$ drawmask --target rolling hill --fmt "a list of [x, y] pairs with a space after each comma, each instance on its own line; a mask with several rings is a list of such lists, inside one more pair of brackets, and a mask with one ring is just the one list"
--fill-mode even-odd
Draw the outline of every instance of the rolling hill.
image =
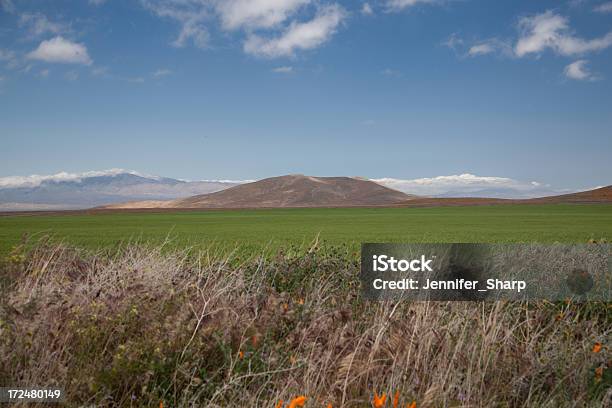
[[277, 177], [273, 177], [250, 183], [243, 184], [214, 193], [198, 195], [184, 199], [162, 202], [156, 201], [134, 202], [108, 206], [104, 208], [124, 209], [137, 208], [173, 208], [177, 209], [198, 208], [284, 208], [382, 206], [389, 206], [410, 200], [416, 197], [381, 185], [371, 181], [359, 178], [343, 177], [315, 177], [300, 175], [288, 175]]
[[326, 207], [377, 206], [395, 204], [415, 197], [364, 179], [347, 177], [315, 177], [300, 175], [289, 175], [264, 179], [256, 182], [244, 184], [214, 193], [194, 196], [186, 199], [174, 200], [173, 208], [257, 208]]
[[507, 199], [495, 198], [473, 197], [435, 198], [422, 197], [403, 202], [398, 206], [417, 207], [444, 206], [467, 206], [484, 205], [507, 204], [585, 204], [612, 203], [612, 185], [591, 190], [575, 193], [528, 199]]
[[612, 203], [612, 186], [576, 193], [529, 199], [511, 199], [472, 197], [441, 198], [437, 197], [422, 197], [403, 193], [364, 179], [345, 177], [314, 177], [299, 175], [291, 175], [270, 178], [255, 182], [243, 184], [213, 193], [193, 196], [188, 198], [168, 201], [144, 201], [130, 202], [105, 206], [104, 209], [199, 209], [294, 208], [348, 207], [419, 207], [492, 205], [505, 204], [549, 204], [574, 203], [579, 204]]

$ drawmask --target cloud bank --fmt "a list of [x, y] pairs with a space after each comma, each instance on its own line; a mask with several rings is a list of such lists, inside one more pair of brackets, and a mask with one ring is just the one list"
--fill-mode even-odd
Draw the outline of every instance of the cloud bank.
[[399, 179], [389, 178], [373, 179], [373, 181], [383, 185], [406, 193], [426, 196], [459, 197], [471, 196], [480, 197], [515, 198], [529, 198], [549, 195], [568, 191], [554, 190], [548, 186], [534, 181], [528, 182], [519, 181], [509, 178], [500, 177], [480, 176], [467, 173], [465, 174], [414, 179]]
[[107, 176], [116, 176], [122, 174], [130, 174], [148, 178], [157, 179], [158, 177], [154, 176], [144, 175], [134, 171], [115, 168], [113, 169], [98, 171], [91, 171], [80, 173], [75, 173], [61, 172], [51, 175], [10, 176], [6, 177], [0, 177], [0, 188], [33, 187], [41, 186], [40, 185], [45, 182], [66, 182], [70, 181], [75, 182], [79, 182], [85, 178]]
[[[322, 45], [330, 39], [348, 13], [339, 4], [312, 0], [141, 0], [142, 4], [157, 16], [177, 21], [181, 27], [179, 35], [172, 43], [175, 47], [185, 47], [190, 43], [199, 48], [206, 48], [210, 40], [210, 29], [216, 24], [222, 30], [226, 32], [242, 31], [245, 35], [243, 50], [248, 54], [268, 58], [291, 57], [298, 51], [314, 49]], [[310, 20], [302, 21], [297, 18], [302, 10], [313, 10], [317, 10]]]

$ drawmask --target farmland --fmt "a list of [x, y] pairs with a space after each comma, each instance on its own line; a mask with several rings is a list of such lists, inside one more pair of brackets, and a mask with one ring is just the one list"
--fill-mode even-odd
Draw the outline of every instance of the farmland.
[[318, 236], [327, 243], [348, 245], [356, 250], [361, 242], [582, 242], [589, 240], [612, 237], [612, 205], [581, 205], [552, 204], [548, 205], [512, 205], [457, 207], [411, 208], [294, 209], [206, 211], [173, 211], [152, 213], [122, 212], [63, 214], [27, 216], [11, 215], [0, 217], [0, 253], [6, 253], [27, 234], [32, 242], [43, 236], [87, 249], [111, 248], [128, 243], [157, 244], [169, 240], [169, 246], [177, 247], [214, 245], [224, 249], [240, 248], [245, 251], [259, 251], [263, 248], [279, 248], [289, 245], [306, 245]]

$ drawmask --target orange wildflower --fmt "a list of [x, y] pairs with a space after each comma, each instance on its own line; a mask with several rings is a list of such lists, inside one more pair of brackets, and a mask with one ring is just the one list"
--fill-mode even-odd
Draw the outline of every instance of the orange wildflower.
[[163, 401], [160, 401], [159, 408], [164, 408]]
[[244, 351], [239, 351], [238, 356], [241, 360], [242, 359], [244, 358]]
[[385, 405], [386, 399], [386, 395], [384, 392], [380, 398], [376, 392], [373, 399], [373, 404], [375, 408], [381, 408]]
[[303, 407], [307, 399], [305, 396], [298, 396], [291, 401], [288, 408], [290, 408]]
[[602, 348], [602, 344], [600, 342], [596, 342], [593, 346], [592, 351], [594, 353], [598, 353], [600, 352]]
[[399, 404], [399, 400], [400, 394], [397, 390], [394, 396], [393, 404], [393, 408], [397, 408]]
[[281, 398], [281, 400], [279, 400], [276, 406], [276, 408], [282, 408], [284, 402]]
[[413, 401], [409, 406], [408, 404], [407, 408], [417, 408], [417, 406], [416, 401]]
[[333, 408], [331, 403], [330, 402], [327, 406], [327, 408]]

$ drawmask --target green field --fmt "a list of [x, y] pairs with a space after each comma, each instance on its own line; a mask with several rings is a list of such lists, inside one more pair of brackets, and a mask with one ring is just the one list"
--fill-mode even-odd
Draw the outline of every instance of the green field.
[[367, 209], [300, 209], [217, 211], [154, 213], [127, 213], [84, 215], [0, 216], [0, 252], [5, 253], [26, 234], [34, 238], [45, 236], [89, 249], [109, 248], [132, 241], [157, 244], [168, 238], [177, 246], [191, 245], [198, 246], [214, 243], [224, 248], [239, 247], [250, 250], [311, 242], [319, 233], [321, 240], [334, 244], [348, 244], [357, 248], [360, 242], [582, 242], [592, 239], [612, 238], [612, 205], [504, 205], [479, 207], [395, 208]]

